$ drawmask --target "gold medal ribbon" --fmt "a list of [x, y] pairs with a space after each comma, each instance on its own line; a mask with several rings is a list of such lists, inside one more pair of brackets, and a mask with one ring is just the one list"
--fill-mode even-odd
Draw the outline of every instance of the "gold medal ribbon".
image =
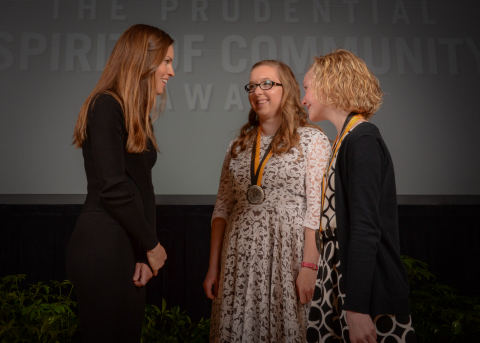
[[[252, 156], [251, 177], [251, 184], [256, 185], [261, 187], [261, 183], [265, 166], [268, 160], [269, 160], [273, 153], [271, 149], [271, 142], [262, 160], [260, 162], [260, 156], [261, 134], [261, 129], [259, 126], [257, 136], [256, 143], [253, 149], [254, 156]], [[272, 141], [273, 143], [273, 138]]]
[[328, 173], [332, 164], [334, 158], [345, 136], [359, 120], [363, 119], [363, 116], [361, 114], [357, 114], [351, 119], [345, 129], [341, 133], [339, 138], [338, 134], [337, 136], [332, 149], [333, 152], [329, 161], [328, 166], [325, 170], [322, 179], [322, 187], [321, 208], [320, 225], [319, 229], [322, 233], [322, 228], [323, 208], [326, 195], [326, 189]]

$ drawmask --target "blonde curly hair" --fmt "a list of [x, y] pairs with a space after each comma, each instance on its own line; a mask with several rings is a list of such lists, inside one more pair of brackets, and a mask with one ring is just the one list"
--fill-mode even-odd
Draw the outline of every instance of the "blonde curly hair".
[[378, 80], [368, 68], [364, 61], [349, 51], [342, 49], [337, 49], [323, 56], [315, 57], [314, 62], [309, 70], [312, 76], [311, 87], [313, 87], [316, 100], [328, 106], [347, 111], [351, 113], [361, 113], [367, 121], [381, 106], [383, 94]]
[[[312, 127], [322, 131], [320, 127], [312, 124], [308, 121], [308, 116], [301, 103], [300, 96], [300, 88], [292, 71], [285, 63], [274, 60], [263, 60], [255, 64], [251, 70], [264, 65], [275, 68], [278, 72], [280, 82], [283, 86], [283, 91], [281, 100], [282, 118], [282, 122], [277, 134], [272, 142], [272, 154], [281, 154], [287, 152], [292, 148], [298, 145], [300, 138], [296, 128], [303, 127]], [[232, 158], [236, 158], [239, 152], [246, 150], [252, 143], [257, 134], [259, 127], [259, 120], [255, 111], [251, 109], [248, 116], [248, 122], [241, 127], [239, 136], [232, 145], [231, 152]]]

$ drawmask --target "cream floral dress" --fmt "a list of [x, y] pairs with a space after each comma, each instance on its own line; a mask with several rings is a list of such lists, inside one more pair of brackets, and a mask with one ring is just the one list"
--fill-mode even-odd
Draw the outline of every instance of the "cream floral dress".
[[[281, 155], [272, 155], [265, 167], [262, 182], [266, 198], [261, 205], [249, 204], [246, 195], [250, 180], [251, 148], [239, 153], [237, 158], [232, 159], [230, 155], [231, 144], [227, 151], [222, 170], [218, 194], [212, 220], [220, 216], [227, 221], [221, 256], [221, 270], [218, 294], [213, 303], [210, 338], [210, 342], [272, 342], [305, 343], [309, 305], [302, 305], [296, 295], [295, 283], [303, 257], [304, 239], [304, 227], [317, 230], [319, 226], [321, 179], [332, 148], [327, 138], [318, 128], [302, 127], [297, 130], [300, 136], [300, 145]], [[260, 150], [262, 158], [274, 136], [262, 136]]]

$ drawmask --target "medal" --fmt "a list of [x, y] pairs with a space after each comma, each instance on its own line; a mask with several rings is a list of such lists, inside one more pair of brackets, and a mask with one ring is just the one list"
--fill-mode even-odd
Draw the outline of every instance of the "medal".
[[247, 197], [248, 201], [252, 204], [260, 204], [264, 201], [265, 197], [265, 195], [264, 190], [260, 187], [262, 186], [254, 185], [250, 185], [247, 191]]
[[271, 142], [267, 149], [261, 161], [260, 160], [261, 131], [260, 126], [256, 129], [258, 130], [257, 137], [252, 148], [251, 171], [251, 184], [248, 188], [246, 194], [247, 200], [250, 202], [248, 203], [257, 205], [262, 203], [265, 199], [265, 193], [261, 185], [264, 168], [267, 162], [272, 155], [271, 146]]

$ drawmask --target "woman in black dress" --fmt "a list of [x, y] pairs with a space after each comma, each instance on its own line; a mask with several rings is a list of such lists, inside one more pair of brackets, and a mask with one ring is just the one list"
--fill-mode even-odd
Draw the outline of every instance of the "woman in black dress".
[[[165, 87], [169, 78], [174, 76], [172, 65], [174, 54], [171, 37], [160, 29], [146, 25], [134, 25], [125, 31], [117, 42], [98, 83], [81, 108], [74, 132], [74, 144], [82, 149], [88, 186], [88, 194], [67, 249], [67, 273], [74, 286], [79, 304], [80, 330], [83, 342], [140, 342], [146, 295], [145, 284], [162, 267], [167, 256], [155, 233], [155, 199], [152, 182], [151, 170], [155, 163], [158, 149], [153, 130], [151, 113], [155, 114], [163, 110], [166, 98]], [[163, 95], [159, 105], [156, 100], [156, 95]]]
[[373, 343], [378, 342], [416, 342], [410, 315], [408, 278], [400, 257], [395, 178], [392, 159], [377, 127], [367, 121], [378, 109], [382, 101], [382, 93], [378, 81], [362, 60], [349, 51], [339, 49], [321, 57], [317, 57], [304, 79], [305, 96], [303, 101], [313, 122], [328, 120], [336, 127], [338, 135], [333, 146], [331, 157], [322, 180], [322, 207], [317, 246], [321, 252], [316, 286], [310, 310], [307, 337], [308, 343], [331, 342]]

